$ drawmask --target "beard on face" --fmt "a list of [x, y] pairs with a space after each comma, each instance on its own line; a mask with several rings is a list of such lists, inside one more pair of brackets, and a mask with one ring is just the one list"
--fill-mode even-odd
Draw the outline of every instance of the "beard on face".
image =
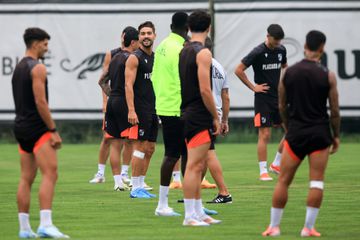
[[[151, 39], [147, 38], [145, 38], [141, 43], [142, 46], [146, 48], [148, 48], [152, 47], [153, 43], [153, 41]], [[145, 45], [144, 42], [144, 41], [148, 41], [151, 43], [149, 45]]]

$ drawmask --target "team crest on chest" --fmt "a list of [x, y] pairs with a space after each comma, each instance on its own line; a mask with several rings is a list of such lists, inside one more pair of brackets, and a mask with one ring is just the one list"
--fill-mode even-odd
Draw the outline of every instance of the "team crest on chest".
[[281, 63], [282, 59], [282, 54], [280, 52], [278, 55], [278, 59]]

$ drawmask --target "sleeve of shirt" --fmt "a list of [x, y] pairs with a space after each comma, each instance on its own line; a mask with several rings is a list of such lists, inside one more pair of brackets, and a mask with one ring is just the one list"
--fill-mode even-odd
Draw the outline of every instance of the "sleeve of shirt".
[[286, 64], [287, 62], [287, 51], [285, 47], [284, 48], [284, 56], [282, 60], [282, 64]]
[[224, 79], [222, 87], [222, 89], [228, 89], [229, 87], [227, 75], [227, 74], [224, 70]]
[[256, 59], [259, 54], [259, 52], [257, 48], [254, 48], [250, 53], [241, 60], [242, 63], [248, 67], [249, 67], [254, 64], [254, 63]]

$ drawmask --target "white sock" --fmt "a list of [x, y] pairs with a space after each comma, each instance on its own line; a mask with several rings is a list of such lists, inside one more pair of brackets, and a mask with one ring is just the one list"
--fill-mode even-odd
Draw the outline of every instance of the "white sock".
[[281, 162], [281, 158], [282, 154], [278, 152], [277, 152], [273, 162], [272, 164], [276, 166], [280, 166]]
[[122, 165], [121, 174], [122, 175], [128, 175], [128, 173], [129, 165]]
[[184, 199], [185, 215], [185, 219], [188, 218], [193, 218], [195, 213], [195, 199]]
[[314, 228], [315, 223], [319, 210], [319, 208], [316, 208], [307, 206], [306, 211], [305, 227], [311, 230], [313, 228]]
[[260, 161], [259, 164], [260, 171], [260, 175], [262, 175], [264, 173], [268, 173], [267, 168], [267, 162], [265, 161]]
[[102, 175], [104, 175], [105, 171], [105, 169], [106, 165], [104, 164], [98, 164], [98, 173]]
[[271, 227], [275, 227], [279, 226], [282, 218], [283, 212], [283, 208], [276, 208], [272, 207], [271, 210], [271, 220], [270, 225]]
[[195, 199], [195, 212], [198, 217], [201, 218], [205, 215], [206, 215], [203, 209], [202, 200], [203, 199]]
[[145, 176], [140, 175], [142, 176], [139, 177], [140, 181], [140, 187], [143, 188], [144, 188], [145, 184]]
[[173, 171], [172, 175], [173, 177], [173, 181], [177, 182], [181, 182], [180, 171]]
[[53, 225], [52, 220], [52, 211], [49, 209], [42, 209], [44, 210], [40, 210], [40, 226], [43, 227], [51, 226]]
[[168, 206], [168, 198], [169, 186], [164, 186], [160, 185], [159, 192], [159, 197], [158, 208], [167, 208]]
[[131, 179], [132, 183], [132, 191], [136, 190], [136, 189], [140, 188], [140, 177], [133, 177], [132, 175]]
[[31, 228], [29, 220], [29, 215], [28, 213], [20, 212], [19, 211], [18, 215], [20, 231], [27, 231], [31, 230]]
[[120, 187], [123, 186], [123, 181], [122, 183], [121, 175], [115, 175], [113, 176], [114, 180], [114, 183]]

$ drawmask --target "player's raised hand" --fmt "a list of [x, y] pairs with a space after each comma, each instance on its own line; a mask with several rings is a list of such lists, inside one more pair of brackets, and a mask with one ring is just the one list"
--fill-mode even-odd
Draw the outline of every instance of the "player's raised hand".
[[333, 154], [337, 152], [339, 148], [340, 144], [340, 139], [337, 137], [336, 136], [333, 140], [332, 146], [331, 146], [330, 150], [330, 154]]
[[213, 135], [214, 135], [216, 136], [220, 134], [221, 128], [220, 123], [218, 118], [215, 118], [213, 121], [213, 132], [214, 130]]
[[254, 88], [254, 92], [259, 93], [265, 93], [271, 88], [266, 84], [268, 83], [263, 83], [265, 84], [256, 84]]
[[60, 149], [62, 144], [62, 140], [58, 132], [52, 132], [51, 134], [50, 143], [52, 147], [56, 149]]
[[135, 125], [139, 123], [139, 121], [137, 115], [135, 111], [129, 111], [128, 116], [128, 122], [133, 125]]

